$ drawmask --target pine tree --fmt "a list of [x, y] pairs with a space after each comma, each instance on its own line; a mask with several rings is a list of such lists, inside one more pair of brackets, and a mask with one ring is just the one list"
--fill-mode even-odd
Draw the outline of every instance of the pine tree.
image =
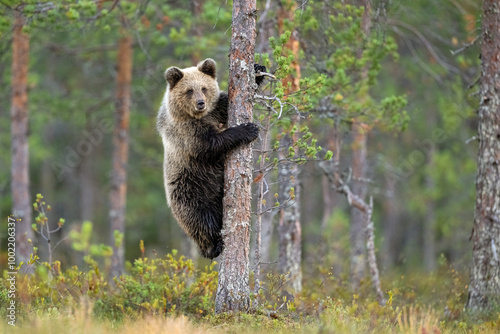
[[132, 58], [133, 54], [132, 43], [132, 38], [127, 32], [123, 31], [123, 36], [119, 39], [118, 60], [118, 69], [116, 85], [116, 93], [115, 128], [113, 134], [112, 178], [110, 197], [110, 209], [109, 214], [110, 218], [111, 240], [113, 251], [111, 272], [112, 276], [118, 276], [122, 274], [124, 267], [124, 248], [125, 216], [127, 185], [128, 144], [129, 138], [130, 98], [130, 88], [132, 73]]
[[13, 31], [12, 52], [12, 94], [11, 117], [11, 148], [12, 152], [11, 175], [11, 184], [13, 203], [12, 211], [17, 221], [16, 228], [17, 260], [27, 262], [32, 252], [32, 247], [28, 241], [33, 238], [33, 233], [31, 228], [32, 212], [32, 207], [30, 198], [28, 128], [28, 82], [27, 82], [29, 62], [29, 35], [23, 32], [23, 27], [25, 23], [25, 18], [21, 12], [16, 11]]
[[[215, 305], [216, 313], [248, 310], [250, 303], [249, 270], [249, 249], [251, 210], [251, 189], [253, 160], [251, 147], [247, 145], [240, 148], [231, 153], [226, 164], [225, 175], [226, 177], [224, 191], [223, 235], [225, 248], [222, 254]], [[229, 127], [252, 121], [253, 113], [254, 78], [253, 71], [254, 52], [256, 32], [255, 27], [256, 23], [255, 18], [256, 4], [255, 0], [234, 0], [233, 5], [233, 13], [229, 71], [229, 99], [228, 122]]]
[[500, 17], [498, 13], [498, 2], [493, 0], [485, 0], [483, 4], [482, 29], [482, 45], [481, 49], [482, 69], [480, 88], [481, 99], [478, 111], [479, 119], [478, 137], [479, 141], [479, 148], [477, 164], [476, 191], [476, 202], [474, 224], [471, 239], [473, 243], [473, 255], [470, 276], [469, 295], [466, 307], [472, 311], [486, 310], [499, 305], [500, 299], [500, 268], [499, 263], [500, 253], [500, 88], [498, 80], [500, 73], [500, 61], [498, 57], [500, 53]]

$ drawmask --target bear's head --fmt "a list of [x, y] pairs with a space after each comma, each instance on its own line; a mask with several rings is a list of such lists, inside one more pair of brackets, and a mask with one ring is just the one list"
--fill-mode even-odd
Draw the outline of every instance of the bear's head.
[[165, 75], [168, 86], [167, 92], [169, 109], [171, 115], [179, 119], [183, 119], [190, 117], [199, 119], [211, 111], [215, 107], [220, 94], [219, 88], [216, 79], [216, 62], [212, 59], [208, 58], [201, 62], [195, 67], [191, 67], [183, 69], [176, 67], [171, 67], [166, 70]]

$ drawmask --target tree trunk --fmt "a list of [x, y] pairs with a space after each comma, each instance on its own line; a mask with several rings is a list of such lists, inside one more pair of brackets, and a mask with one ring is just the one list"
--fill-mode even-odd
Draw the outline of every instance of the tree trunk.
[[[271, 246], [273, 237], [274, 223], [275, 212], [272, 211], [264, 213], [262, 216], [261, 233], [261, 262], [271, 262], [270, 252], [271, 254]], [[266, 202], [271, 203], [271, 199]]]
[[17, 263], [22, 261], [27, 262], [32, 251], [32, 246], [27, 239], [33, 239], [33, 233], [31, 228], [32, 218], [32, 206], [29, 188], [29, 158], [28, 135], [28, 104], [27, 79], [29, 64], [29, 36], [22, 31], [25, 19], [20, 12], [16, 11], [15, 21], [14, 25], [12, 47], [12, 91], [11, 114], [11, 150], [12, 154], [11, 173], [11, 184], [13, 207], [12, 212], [16, 219], [16, 257]]
[[[204, 32], [203, 27], [200, 23], [200, 16], [203, 12], [203, 8], [205, 0], [191, 0], [191, 8], [194, 19], [195, 24], [193, 26], [193, 31], [192, 33], [195, 38], [196, 43], [200, 42], [204, 36]], [[201, 54], [202, 50], [196, 47], [191, 53], [191, 63], [196, 64], [202, 60], [203, 55]], [[199, 252], [196, 245], [196, 254], [200, 253]], [[196, 244], [191, 242], [190, 242], [190, 244]], [[193, 240], [190, 237], [189, 240]]]
[[[367, 215], [355, 207], [351, 207], [351, 228], [350, 232], [351, 252], [351, 284], [354, 290], [358, 289], [360, 282], [366, 273], [365, 233], [364, 228]], [[353, 138], [352, 151], [352, 174], [353, 178], [352, 187], [352, 192], [366, 202], [367, 188], [367, 184], [364, 180], [366, 177], [366, 149], [367, 141], [366, 137], [367, 133], [366, 127], [361, 123], [354, 121], [352, 127]], [[370, 0], [360, 0], [365, 9], [362, 17], [361, 28], [365, 35], [370, 35], [371, 17], [371, 4]], [[367, 77], [368, 68], [364, 68], [362, 74], [363, 79]]]
[[479, 144], [476, 184], [476, 200], [474, 224], [471, 239], [473, 243], [473, 253], [470, 274], [469, 296], [466, 307], [472, 311], [481, 311], [498, 307], [500, 300], [500, 162], [500, 85], [498, 79], [500, 75], [500, 18], [498, 1], [490, 0], [484, 0], [483, 5], [482, 38], [481, 56], [482, 62], [482, 73], [480, 89], [481, 95], [480, 105], [478, 110], [479, 118], [478, 134]]
[[[255, 257], [260, 259], [261, 262], [270, 262], [270, 252], [272, 240], [273, 228], [273, 222], [276, 211], [271, 211], [264, 213], [258, 210], [257, 214], [258, 216], [254, 230], [256, 242]], [[256, 28], [259, 33], [255, 48], [256, 53], [270, 53], [269, 38], [274, 35], [275, 31], [273, 22], [273, 18], [269, 15], [269, 11], [273, 9], [271, 5], [274, 7], [275, 3], [272, 4], [270, 0], [266, 0], [263, 11], [259, 12], [259, 19], [256, 24]], [[259, 192], [259, 196], [257, 200], [257, 208], [263, 209], [262, 199], [267, 200], [268, 204], [271, 201], [261, 192], [264, 184], [270, 185], [270, 175], [268, 174], [263, 179], [258, 182]], [[262, 150], [266, 152], [270, 145], [269, 115], [268, 115], [266, 128], [263, 131]], [[260, 263], [255, 263], [254, 275], [260, 274]], [[265, 160], [266, 153], [263, 152], [260, 169], [262, 170]], [[260, 248], [258, 246], [259, 234], [260, 236]], [[256, 277], [257, 280], [261, 277]]]
[[330, 189], [331, 189], [329, 181], [327, 176], [326, 175], [322, 175], [322, 182], [323, 212], [321, 226], [321, 231], [325, 233], [328, 223], [328, 222], [332, 214], [334, 204], [332, 196]]
[[[248, 309], [250, 304], [249, 269], [249, 248], [251, 212], [252, 153], [251, 145], [246, 145], [237, 149], [230, 154], [226, 163], [223, 208], [223, 235], [225, 247], [221, 258], [218, 285], [215, 303], [215, 313], [244, 311]], [[256, 4], [255, 0], [233, 0], [233, 9], [232, 29], [229, 66], [229, 96], [228, 127], [252, 121], [253, 113], [254, 78], [253, 69], [255, 40], [256, 32], [255, 28]]]
[[390, 268], [395, 265], [399, 259], [401, 251], [402, 237], [400, 218], [400, 206], [396, 197], [396, 181], [390, 177], [386, 177], [386, 188], [387, 196], [384, 200], [383, 205], [383, 216], [382, 214], [384, 240], [382, 254], [383, 252], [382, 260], [383, 264], [382, 267], [386, 269]]
[[[271, 227], [271, 221], [263, 219], [265, 215], [264, 210], [264, 198], [265, 194], [264, 185], [266, 181], [265, 176], [262, 174], [258, 184], [259, 191], [257, 201], [257, 218], [254, 225], [255, 237], [254, 276], [254, 293], [257, 297], [260, 291], [261, 264], [262, 258], [262, 247], [263, 233], [263, 220], [267, 225], [265, 231], [267, 237], [272, 230]], [[261, 145], [261, 152], [259, 169], [260, 173], [264, 173], [265, 164], [266, 164], [267, 151], [269, 150], [270, 117], [268, 115], [262, 136]], [[267, 245], [266, 251], [269, 252], [269, 246]], [[270, 243], [270, 239], [265, 241]]]
[[117, 84], [115, 118], [115, 126], [113, 134], [112, 178], [110, 197], [110, 235], [113, 252], [111, 268], [111, 275], [115, 277], [119, 276], [123, 273], [124, 265], [124, 237], [120, 242], [115, 239], [116, 230], [123, 236], [125, 232], [125, 216], [127, 185], [126, 181], [127, 175], [128, 148], [129, 128], [130, 98], [130, 89], [132, 73], [132, 38], [127, 34], [119, 39]]
[[[431, 272], [436, 268], [436, 253], [435, 230], [436, 210], [434, 198], [428, 194], [425, 219], [423, 229], [423, 243], [422, 241], [423, 251], [424, 267], [426, 271]], [[425, 185], [428, 191], [432, 192], [435, 186], [434, 178], [429, 173], [433, 170], [434, 164], [434, 146], [433, 144], [428, 153], [428, 160], [427, 164], [429, 172], [427, 174], [425, 178]]]
[[[351, 265], [351, 284], [354, 290], [358, 289], [360, 282], [366, 275], [366, 261], [365, 232], [364, 230], [366, 218], [366, 214], [355, 207], [351, 207], [351, 224], [350, 233], [351, 255], [350, 263]], [[367, 193], [367, 185], [364, 180], [366, 177], [366, 135], [363, 125], [355, 121], [352, 126], [352, 130], [354, 137], [354, 141], [352, 145], [352, 192], [365, 201]]]
[[94, 221], [94, 209], [95, 197], [94, 192], [95, 188], [92, 170], [92, 162], [89, 157], [82, 157], [82, 160], [79, 166], [78, 172], [78, 176], [80, 188], [80, 219], [83, 221]]
[[[300, 185], [299, 170], [297, 164], [281, 164], [278, 168], [278, 174], [280, 202], [283, 206], [280, 211], [280, 215], [278, 231], [279, 237], [279, 252], [278, 267], [281, 274], [287, 274], [288, 284], [294, 292], [300, 292], [302, 288], [301, 254], [302, 252], [301, 246], [300, 203]], [[299, 42], [297, 38], [297, 32], [293, 31], [290, 38], [284, 47], [294, 56], [294, 60], [291, 65], [295, 71], [295, 75], [290, 75], [282, 80], [284, 87], [288, 87], [288, 82], [291, 82], [291, 88], [285, 90], [285, 95], [298, 91], [300, 88], [299, 84], [300, 80], [300, 66], [298, 62], [299, 50]], [[291, 0], [287, 0], [286, 3], [280, 3], [278, 16], [279, 34], [284, 33], [284, 21], [288, 19], [292, 19], [296, 5]], [[282, 140], [282, 142], [289, 141], [290, 147], [296, 140], [296, 138], [289, 138], [288, 136]], [[294, 194], [295, 198], [289, 200], [292, 186], [294, 189]], [[292, 119], [293, 123], [298, 123], [298, 117], [294, 116]]]
[[[298, 171], [296, 163], [291, 164], [282, 164], [279, 166], [278, 175], [280, 202], [284, 207], [281, 209], [278, 229], [279, 239], [279, 252], [278, 267], [281, 274], [287, 274], [288, 284], [294, 292], [300, 292], [302, 288], [301, 253], [301, 236], [300, 213], [300, 186], [297, 179]], [[291, 198], [291, 188], [294, 187], [294, 194], [295, 198]]]

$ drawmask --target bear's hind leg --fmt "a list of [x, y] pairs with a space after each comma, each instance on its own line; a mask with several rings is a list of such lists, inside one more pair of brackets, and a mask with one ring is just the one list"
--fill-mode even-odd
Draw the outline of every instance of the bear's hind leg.
[[222, 253], [224, 246], [223, 242], [222, 237], [220, 238], [214, 242], [212, 242], [212, 246], [204, 252], [202, 251], [204, 257], [211, 259], [211, 260], [217, 257]]
[[198, 245], [201, 253], [203, 257], [211, 259], [218, 257], [221, 253], [223, 249], [223, 242], [221, 234], [222, 218], [218, 217], [216, 213], [210, 210], [197, 208], [194, 213], [195, 217], [189, 229], [191, 237], [193, 238]]

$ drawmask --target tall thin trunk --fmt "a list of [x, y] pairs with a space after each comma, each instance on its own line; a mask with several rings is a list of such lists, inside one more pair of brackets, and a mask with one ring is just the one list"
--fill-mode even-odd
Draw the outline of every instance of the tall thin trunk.
[[[249, 270], [249, 248], [251, 213], [252, 152], [250, 145], [245, 145], [231, 153], [226, 163], [223, 208], [223, 235], [225, 247], [221, 258], [218, 285], [215, 303], [215, 309], [216, 313], [248, 310], [250, 303]], [[228, 126], [251, 122], [253, 117], [254, 76], [253, 71], [254, 52], [256, 32], [255, 27], [256, 0], [233, 0], [232, 29], [229, 65], [229, 97]]]
[[473, 243], [473, 253], [470, 274], [469, 296], [466, 307], [472, 311], [486, 310], [498, 306], [500, 302], [500, 185], [500, 86], [498, 80], [500, 73], [500, 18], [498, 1], [492, 0], [484, 0], [483, 4], [482, 39], [481, 55], [482, 65], [482, 73], [480, 89], [481, 99], [478, 111], [479, 119], [478, 137], [479, 143], [476, 184], [476, 200], [474, 224], [471, 239]]
[[[302, 291], [302, 280], [301, 261], [302, 251], [301, 247], [300, 202], [300, 185], [299, 170], [297, 164], [281, 164], [278, 168], [279, 192], [283, 206], [280, 213], [278, 232], [279, 236], [279, 254], [278, 267], [281, 274], [288, 274], [289, 286], [296, 292]], [[285, 94], [290, 94], [299, 90], [300, 74], [300, 66], [298, 62], [299, 50], [299, 42], [297, 38], [297, 31], [293, 31], [290, 38], [284, 47], [294, 56], [294, 60], [291, 64], [295, 71], [295, 75], [290, 75], [286, 78], [282, 80], [284, 87], [288, 87], [288, 82], [291, 82], [291, 88], [287, 89]], [[293, 17], [293, 13], [296, 6], [291, 0], [287, 0], [286, 3], [280, 3], [278, 18], [279, 34], [284, 33], [284, 21]], [[294, 194], [295, 198], [291, 199], [287, 202], [286, 199], [290, 198], [290, 193], [292, 186], [294, 189]], [[296, 141], [296, 138], [288, 138], [290, 146]], [[294, 116], [293, 120], [294, 124], [298, 122], [298, 117]], [[283, 142], [288, 139], [284, 138]]]
[[[260, 289], [261, 266], [262, 262], [269, 262], [269, 255], [272, 238], [273, 226], [273, 220], [275, 213], [272, 211], [263, 213], [264, 207], [263, 201], [266, 201], [265, 191], [264, 184], [268, 185], [270, 176], [266, 175], [261, 178], [257, 184], [259, 192], [256, 204], [257, 208], [257, 218], [254, 227], [255, 242], [254, 271], [254, 291], [256, 295]], [[268, 14], [271, 7], [271, 1], [267, 0], [264, 9], [260, 14], [259, 20], [256, 24], [256, 28], [259, 32], [258, 39], [258, 43], [256, 40], [255, 52], [264, 53], [269, 47], [268, 39], [275, 33], [271, 23], [272, 18]], [[263, 174], [265, 160], [270, 144], [270, 115], [267, 115], [266, 124], [262, 130], [261, 153], [261, 159], [259, 168]]]
[[[191, 0], [191, 7], [194, 18], [193, 35], [198, 43], [203, 38], [204, 34], [203, 26], [198, 22], [200, 22], [199, 17], [203, 12], [203, 8], [205, 0]], [[191, 52], [191, 63], [196, 64], [201, 61], [203, 56], [200, 49], [196, 49]], [[188, 238], [185, 240], [193, 240]], [[198, 254], [198, 250], [194, 253]], [[191, 242], [190, 244], [195, 244]]]
[[[301, 253], [301, 236], [300, 213], [300, 186], [297, 181], [298, 172], [298, 168], [296, 164], [282, 164], [279, 166], [278, 175], [280, 202], [284, 207], [281, 209], [278, 229], [279, 239], [279, 252], [278, 267], [281, 274], [287, 274], [288, 284], [294, 292], [300, 292], [302, 288]], [[291, 188], [295, 188], [293, 193], [294, 199], [292, 196]]]
[[[78, 167], [78, 176], [80, 188], [80, 219], [83, 221], [93, 221], [94, 215], [94, 207], [95, 199], [94, 194], [95, 186], [92, 173], [92, 162], [90, 157], [84, 156], [86, 157], [82, 157], [82, 161]], [[87, 128], [89, 128], [90, 124], [87, 124]]]
[[[257, 218], [254, 226], [255, 236], [254, 278], [254, 295], [259, 295], [260, 287], [262, 244], [262, 236], [263, 219], [265, 215], [264, 210], [265, 192], [264, 185], [266, 181], [264, 175], [258, 183], [259, 191], [257, 202]], [[260, 164], [259, 168], [262, 174], [264, 171], [267, 154], [269, 147], [270, 121], [270, 118], [268, 114], [261, 142], [261, 151]], [[269, 226], [265, 227], [269, 229]], [[269, 233], [269, 230], [265, 231]]]
[[333, 208], [333, 200], [332, 195], [330, 189], [331, 189], [329, 181], [327, 176], [326, 175], [322, 175], [322, 182], [323, 212], [321, 226], [321, 230], [323, 233], [326, 229], [329, 220], [332, 214]]
[[[432, 197], [427, 200], [426, 211], [426, 215], [423, 228], [423, 243], [422, 241], [424, 265], [425, 270], [429, 272], [434, 270], [436, 266], [436, 253], [435, 230], [435, 216], [436, 212], [435, 201]], [[428, 159], [427, 166], [429, 167], [429, 171], [433, 170], [434, 162], [434, 144], [428, 152]], [[435, 187], [435, 183], [431, 175], [428, 173], [425, 178], [426, 189], [431, 190]]]
[[271, 51], [269, 43], [269, 37], [273, 36], [275, 32], [274, 22], [274, 18], [270, 15], [270, 11], [272, 11], [276, 5], [276, 1], [266, 0], [263, 10], [259, 14], [259, 19], [257, 23], [257, 30], [259, 31], [258, 40], [256, 47], [256, 53], [270, 53]]
[[[350, 257], [351, 273], [351, 284], [354, 290], [358, 289], [360, 282], [366, 275], [366, 259], [365, 232], [364, 230], [366, 218], [366, 214], [355, 207], [351, 207], [351, 218], [350, 237], [351, 253]], [[367, 185], [364, 180], [366, 177], [366, 134], [363, 125], [355, 121], [352, 126], [352, 131], [354, 136], [354, 140], [352, 146], [352, 174], [353, 178], [352, 185], [352, 192], [365, 201], [367, 193]]]
[[21, 13], [16, 11], [13, 34], [12, 49], [12, 91], [11, 114], [11, 150], [12, 154], [11, 173], [11, 186], [13, 206], [12, 212], [16, 219], [16, 235], [17, 263], [23, 261], [26, 263], [32, 251], [32, 246], [27, 239], [33, 239], [33, 233], [31, 228], [32, 218], [32, 207], [29, 186], [29, 158], [28, 135], [28, 106], [27, 79], [29, 64], [29, 36], [22, 31], [25, 20]]
[[110, 221], [111, 243], [113, 248], [113, 252], [111, 268], [111, 276], [118, 276], [123, 273], [124, 265], [124, 237], [119, 243], [115, 238], [115, 230], [124, 236], [125, 230], [125, 216], [127, 185], [127, 172], [128, 150], [129, 128], [130, 102], [130, 89], [132, 73], [132, 39], [130, 35], [126, 34], [119, 39], [117, 84], [116, 97], [115, 126], [113, 134], [112, 180], [110, 195], [110, 212], [109, 210]]
[[[265, 212], [262, 216], [261, 231], [261, 262], [270, 262], [271, 258], [271, 247], [273, 236], [275, 211]], [[269, 199], [267, 202], [270, 203]]]
[[[367, 218], [365, 213], [361, 212], [358, 208], [351, 207], [351, 228], [350, 232], [351, 252], [351, 284], [354, 290], [358, 289], [361, 279], [366, 275], [366, 257], [364, 225]], [[353, 178], [352, 187], [352, 191], [364, 201], [366, 200], [367, 190], [367, 183], [365, 182], [367, 169], [366, 167], [367, 163], [366, 159], [367, 133], [366, 127], [361, 123], [354, 121], [352, 127], [352, 131], [354, 140], [352, 146], [352, 174]], [[365, 35], [370, 35], [371, 19], [371, 4], [370, 0], [361, 0], [362, 7], [364, 5], [364, 11], [361, 24], [361, 28]], [[362, 74], [363, 79], [367, 77], [368, 68], [364, 68]]]
[[383, 216], [382, 214], [384, 240], [382, 254], [383, 268], [389, 268], [396, 264], [401, 252], [401, 229], [399, 208], [398, 204], [398, 200], [395, 196], [395, 190], [396, 181], [388, 177], [386, 179], [386, 184], [387, 198], [384, 199], [383, 206]]
[[[41, 176], [40, 175], [41, 183], [41, 194], [43, 194], [44, 198], [48, 199], [52, 202], [54, 198], [54, 172], [51, 165], [52, 159], [47, 158], [42, 161]], [[54, 124], [49, 123], [45, 126], [43, 137], [44, 145], [50, 145], [51, 139], [55, 130]], [[49, 254], [48, 247], [39, 247], [37, 252], [38, 256], [42, 259], [49, 259]], [[59, 235], [55, 234], [51, 236], [51, 242], [54, 246], [58, 241], [58, 236]]]

